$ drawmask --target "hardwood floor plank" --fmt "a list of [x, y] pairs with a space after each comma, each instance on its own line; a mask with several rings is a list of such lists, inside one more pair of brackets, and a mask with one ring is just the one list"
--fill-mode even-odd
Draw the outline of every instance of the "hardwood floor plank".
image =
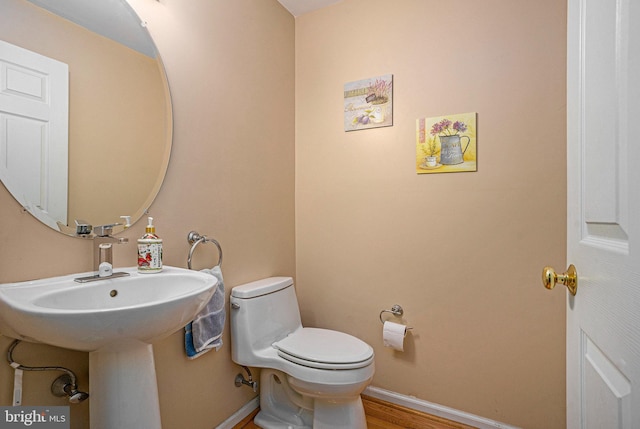
[[456, 422], [436, 416], [421, 412], [364, 395], [362, 395], [363, 403], [367, 417], [373, 417], [397, 426], [390, 426], [391, 428], [398, 427], [408, 429], [478, 429], [471, 426]]
[[[478, 429], [475, 427], [456, 422], [440, 417], [421, 412], [364, 395], [362, 397], [366, 416], [368, 429]], [[252, 414], [234, 427], [234, 429], [259, 429], [259, 427], [253, 423], [253, 419], [259, 410], [255, 410]]]
[[371, 416], [366, 416], [367, 424], [367, 429], [406, 429], [401, 426], [399, 426], [381, 419]]

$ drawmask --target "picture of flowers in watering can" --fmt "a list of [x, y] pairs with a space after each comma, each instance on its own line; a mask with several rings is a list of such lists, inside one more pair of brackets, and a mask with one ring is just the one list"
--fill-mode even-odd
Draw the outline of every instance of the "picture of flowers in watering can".
[[473, 171], [477, 171], [476, 146], [476, 112], [428, 118], [421, 118], [416, 121], [416, 170], [417, 174]]

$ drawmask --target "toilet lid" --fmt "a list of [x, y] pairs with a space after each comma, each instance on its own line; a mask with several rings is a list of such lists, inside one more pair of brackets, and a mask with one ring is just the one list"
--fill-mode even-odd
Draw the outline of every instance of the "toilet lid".
[[278, 351], [279, 356], [295, 363], [315, 368], [326, 369], [353, 369], [365, 367], [370, 364], [373, 359], [373, 349], [366, 343], [357, 338], [345, 333], [325, 329], [313, 328], [302, 328], [273, 345]]

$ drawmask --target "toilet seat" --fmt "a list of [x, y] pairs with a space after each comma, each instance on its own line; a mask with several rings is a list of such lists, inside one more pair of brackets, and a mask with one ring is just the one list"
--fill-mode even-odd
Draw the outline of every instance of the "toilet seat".
[[346, 370], [366, 367], [373, 361], [374, 351], [368, 344], [355, 337], [345, 333], [331, 330], [315, 328], [301, 328], [280, 341], [273, 344], [279, 356], [291, 362], [313, 368], [334, 370], [341, 369]]

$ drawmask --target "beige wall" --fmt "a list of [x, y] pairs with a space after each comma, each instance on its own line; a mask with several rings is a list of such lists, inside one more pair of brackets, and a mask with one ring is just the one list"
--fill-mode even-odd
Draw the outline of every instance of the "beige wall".
[[[565, 265], [565, 121], [564, 88], [565, 4], [547, 0], [537, 2], [401, 0], [348, 0], [295, 21], [273, 0], [193, 0], [189, 2], [131, 0], [148, 24], [166, 64], [174, 105], [174, 144], [167, 179], [150, 211], [165, 242], [165, 263], [185, 267], [188, 248], [185, 237], [191, 228], [219, 239], [225, 251], [226, 288], [264, 276], [296, 273], [300, 304], [306, 324], [340, 329], [358, 336], [375, 346], [377, 371], [373, 385], [523, 427], [552, 429], [564, 427], [564, 293], [544, 291], [538, 276], [543, 265]], [[232, 381], [239, 368], [231, 362], [227, 330], [224, 349], [189, 362], [184, 356], [180, 332], [155, 346], [164, 428], [212, 428], [253, 397], [250, 389], [235, 389]], [[85, 271], [91, 267], [90, 243], [58, 235], [31, 218], [0, 186], [0, 282]], [[478, 111], [478, 172], [444, 175], [415, 175], [414, 140], [416, 118], [468, 111]], [[343, 83], [386, 73], [395, 74], [394, 127], [346, 133], [342, 130], [342, 93]], [[81, 389], [87, 387], [87, 354], [25, 343], [16, 355], [24, 364], [66, 364], [79, 373]], [[379, 311], [396, 303], [404, 305], [406, 322], [414, 327], [403, 354], [381, 347]], [[47, 391], [55, 373], [26, 373], [25, 404], [59, 404]], [[11, 402], [11, 370], [0, 364], [0, 404]], [[115, 250], [116, 266], [133, 265], [136, 249], [130, 244]], [[87, 403], [74, 407], [73, 428], [87, 428]], [[200, 249], [194, 266], [205, 267], [216, 255], [212, 249]], [[143, 233], [144, 221], [123, 234], [133, 240]], [[294, 38], [296, 87], [294, 128]], [[1, 338], [0, 350], [6, 350], [10, 340]]]
[[[219, 239], [225, 253], [223, 269], [227, 291], [235, 285], [271, 275], [295, 275], [294, 230], [294, 19], [274, 0], [192, 0], [187, 2], [135, 0], [131, 2], [149, 26], [165, 63], [173, 97], [174, 121], [174, 145], [166, 180], [151, 210], [164, 243], [165, 264], [185, 267], [189, 247], [185, 236], [193, 229]], [[233, 384], [235, 375], [241, 370], [230, 359], [230, 342], [226, 329], [223, 349], [190, 361], [185, 356], [181, 331], [154, 346], [164, 429], [201, 428], [211, 429], [255, 396], [249, 388], [238, 389]], [[91, 244], [86, 241], [65, 237], [47, 228], [22, 211], [4, 187], [0, 186], [0, 283], [91, 270]], [[88, 387], [87, 354], [32, 344], [21, 344], [14, 355], [23, 364], [67, 365], [79, 374], [81, 390]], [[48, 373], [25, 373], [25, 404], [65, 404], [49, 394], [50, 384], [58, 374]], [[133, 242], [114, 249], [115, 266], [135, 265], [135, 239], [143, 234], [145, 222], [141, 221], [123, 234]], [[11, 404], [12, 372], [8, 366], [0, 364], [0, 405]], [[88, 402], [72, 406], [72, 428], [88, 428]], [[212, 246], [196, 251], [194, 268], [210, 266], [217, 256]], [[5, 351], [11, 340], [0, 338], [0, 350]]]
[[[540, 271], [546, 264], [565, 265], [565, 60], [566, 3], [553, 0], [525, 1], [348, 0], [296, 19], [296, 231], [297, 283], [304, 323], [345, 330], [371, 343], [376, 351], [376, 386], [526, 428], [564, 428], [565, 413], [564, 292], [547, 292], [540, 283]], [[463, 112], [478, 112], [478, 172], [419, 176], [415, 172], [415, 119]], [[344, 83], [389, 73], [394, 75], [394, 127], [343, 132], [342, 93]], [[403, 354], [382, 346], [379, 312], [397, 303], [405, 308], [405, 322], [414, 327]]]

